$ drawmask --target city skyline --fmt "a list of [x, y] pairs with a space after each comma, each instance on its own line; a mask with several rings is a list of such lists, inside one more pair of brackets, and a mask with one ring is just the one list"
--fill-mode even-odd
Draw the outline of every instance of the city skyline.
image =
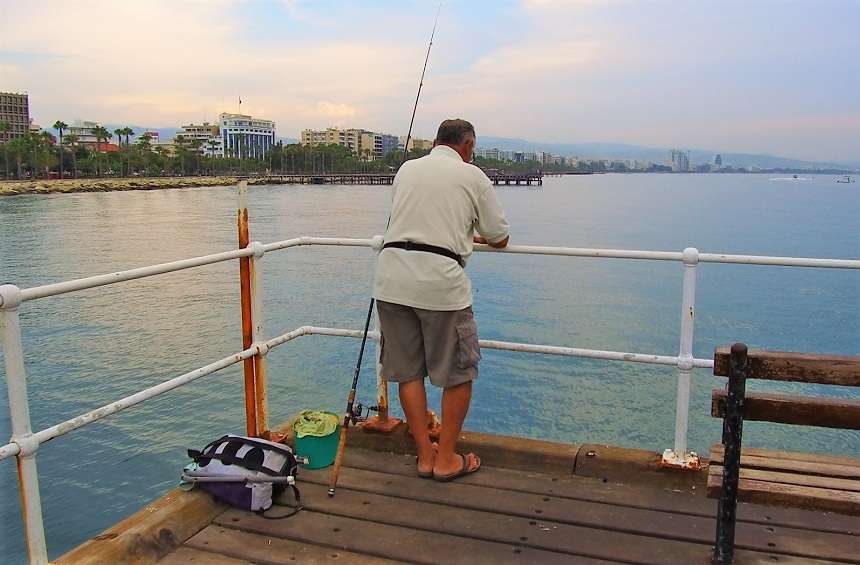
[[[412, 135], [432, 139], [440, 119], [457, 116], [469, 119], [483, 136], [531, 139], [548, 143], [625, 143], [650, 147], [690, 147], [830, 162], [860, 162], [860, 61], [860, 41], [851, 24], [860, 20], [860, 3], [847, 1], [719, 3], [707, 1], [680, 10], [675, 3], [628, 0], [526, 0], [514, 2], [443, 2]], [[155, 128], [215, 120], [221, 111], [240, 112], [278, 122], [278, 131], [294, 137], [303, 129], [366, 127], [403, 136], [407, 128], [438, 2], [377, 3], [232, 0], [122, 3], [87, 0], [69, 6], [41, 0], [0, 0], [0, 91], [28, 91], [33, 122], [46, 128], [57, 119], [137, 124]], [[20, 28], [7, 22], [38, 22]]]

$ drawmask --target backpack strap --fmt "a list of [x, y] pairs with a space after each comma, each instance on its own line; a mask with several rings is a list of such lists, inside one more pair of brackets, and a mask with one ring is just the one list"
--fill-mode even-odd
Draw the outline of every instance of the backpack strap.
[[288, 518], [296, 515], [299, 511], [303, 509], [301, 502], [301, 496], [299, 491], [295, 484], [288, 485], [293, 489], [296, 505], [292, 511], [292, 512], [282, 516], [269, 516], [265, 514], [266, 510], [260, 510], [255, 513], [265, 519], [278, 520]]

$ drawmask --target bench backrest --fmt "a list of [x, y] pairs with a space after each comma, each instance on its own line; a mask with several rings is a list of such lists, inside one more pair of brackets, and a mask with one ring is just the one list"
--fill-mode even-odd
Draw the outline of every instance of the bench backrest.
[[[743, 420], [770, 422], [842, 429], [860, 429], [860, 400], [764, 393], [746, 392], [743, 413]], [[748, 365], [748, 377], [763, 380], [812, 383], [847, 386], [860, 386], [860, 357], [841, 356], [759, 350], [749, 350], [747, 355]], [[714, 374], [720, 376], [728, 376], [729, 368], [730, 348], [716, 348]], [[726, 390], [717, 389], [712, 392], [711, 416], [724, 418], [727, 394]]]

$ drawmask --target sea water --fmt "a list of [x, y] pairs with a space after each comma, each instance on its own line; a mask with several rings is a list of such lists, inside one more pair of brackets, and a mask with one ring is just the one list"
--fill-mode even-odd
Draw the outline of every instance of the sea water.
[[[695, 247], [709, 253], [860, 259], [860, 190], [825, 174], [798, 180], [770, 175], [611, 175], [545, 177], [543, 186], [496, 188], [511, 225], [511, 244], [667, 251]], [[20, 310], [32, 424], [35, 432], [241, 350], [238, 261], [231, 262], [24, 303]], [[55, 558], [142, 508], [176, 485], [189, 448], [199, 448], [224, 433], [244, 433], [242, 369], [237, 365], [42, 445], [37, 460], [49, 556]], [[473, 282], [474, 308], [481, 339], [664, 355], [679, 354], [683, 267], [680, 262], [514, 255], [479, 253], [471, 258], [467, 271]], [[24, 288], [234, 249], [237, 244], [235, 187], [151, 191], [19, 196], [0, 199], [0, 281]], [[677, 370], [670, 367], [484, 350], [466, 430], [572, 443], [599, 443], [656, 451], [673, 447]], [[712, 358], [714, 348], [740, 341], [757, 348], [860, 356], [860, 271], [739, 265], [700, 264], [697, 270], [694, 357]], [[302, 247], [265, 254], [262, 264], [266, 336], [270, 338], [305, 325], [361, 329], [369, 301], [375, 255], [369, 248]], [[385, 231], [391, 188], [384, 186], [284, 186], [249, 188], [250, 238], [266, 243], [303, 236], [368, 238]], [[344, 410], [360, 340], [315, 336], [280, 345], [267, 356], [271, 423], [277, 423], [304, 409]], [[860, 457], [860, 433], [753, 423], [745, 425], [745, 445]], [[27, 562], [15, 465], [11, 459], [0, 462], [0, 552], [4, 565]], [[688, 449], [707, 455], [709, 445], [720, 440], [720, 423], [709, 416], [710, 392], [725, 381], [698, 369], [693, 373]], [[367, 354], [356, 399], [370, 405], [376, 397], [372, 354]], [[772, 389], [860, 398], [856, 390], [785, 384]], [[5, 378], [0, 386], [0, 442], [11, 436]], [[431, 408], [438, 410], [439, 392], [429, 390]], [[392, 387], [392, 413], [401, 413]]]

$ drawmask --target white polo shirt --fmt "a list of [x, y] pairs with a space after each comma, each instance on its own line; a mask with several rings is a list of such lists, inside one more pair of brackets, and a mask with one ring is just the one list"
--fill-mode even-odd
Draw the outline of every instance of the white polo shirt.
[[[441, 145], [434, 148], [428, 156], [405, 162], [393, 181], [391, 218], [384, 242], [409, 241], [442, 247], [461, 255], [465, 264], [473, 250], [473, 236], [475, 230], [488, 241], [496, 243], [508, 237], [508, 225], [491, 182], [478, 167], [464, 162], [454, 149]], [[433, 253], [388, 247], [380, 253], [372, 296], [378, 300], [435, 311], [459, 310], [472, 305], [471, 284], [462, 267], [453, 259]]]

